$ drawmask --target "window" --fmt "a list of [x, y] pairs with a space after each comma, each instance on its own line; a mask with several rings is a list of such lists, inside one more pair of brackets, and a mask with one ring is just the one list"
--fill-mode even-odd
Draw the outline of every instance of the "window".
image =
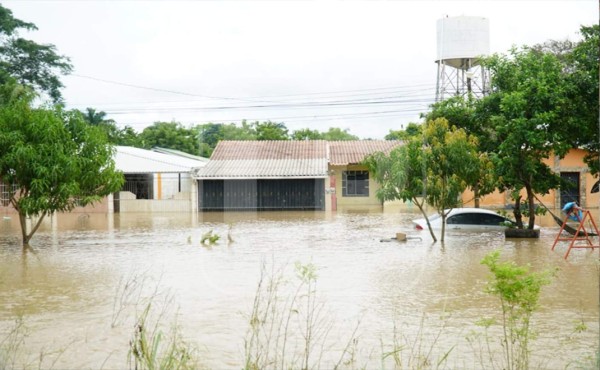
[[17, 190], [17, 186], [15, 185], [7, 185], [0, 182], [0, 205], [3, 206], [7, 206], [10, 204], [10, 200], [12, 196]]
[[463, 213], [448, 217], [446, 221], [447, 224], [464, 225], [470, 225], [493, 226], [498, 226], [507, 220], [503, 217], [499, 215], [490, 214], [470, 213]]
[[369, 197], [369, 171], [344, 171], [342, 181], [342, 190], [343, 196], [347, 196], [352, 197], [352, 196]]
[[153, 178], [152, 174], [124, 174], [125, 182], [123, 186], [122, 191], [127, 191], [131, 192], [136, 195], [136, 199], [153, 199]]

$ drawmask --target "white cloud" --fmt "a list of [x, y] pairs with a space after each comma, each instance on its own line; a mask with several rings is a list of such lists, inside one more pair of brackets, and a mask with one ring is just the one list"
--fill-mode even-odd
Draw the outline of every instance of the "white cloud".
[[[39, 31], [26, 35], [39, 41], [55, 44], [60, 52], [71, 57], [76, 74], [133, 85], [190, 93], [196, 97], [139, 89], [73, 76], [63, 78], [67, 87], [64, 92], [68, 105], [79, 108], [90, 106], [105, 111], [120, 124], [129, 124], [139, 130], [157, 120], [178, 120], [185, 124], [224, 120], [258, 119], [283, 121], [291, 130], [308, 127], [324, 130], [332, 126], [347, 128], [361, 137], [382, 138], [389, 130], [418, 119], [418, 111], [426, 109], [425, 96], [432, 96], [435, 83], [436, 20], [444, 16], [470, 15], [486, 17], [490, 20], [491, 52], [505, 52], [513, 45], [535, 44], [550, 39], [575, 38], [580, 25], [591, 25], [598, 20], [597, 2], [591, 0], [569, 1], [428, 1], [360, 2], [320, 1], [309, 2], [207, 1], [37, 1], [20, 0], [3, 2], [19, 18], [37, 24]], [[198, 108], [252, 104], [244, 101], [205, 99], [200, 96], [239, 98], [271, 96], [263, 98], [264, 104], [277, 100], [276, 96], [369, 89], [396, 86], [419, 95], [420, 104], [338, 108], [277, 109], [273, 108], [204, 110]], [[357, 113], [395, 110], [403, 112], [357, 117]], [[306, 100], [317, 100], [319, 95], [307, 95]], [[350, 99], [351, 93], [347, 93], [337, 99]], [[155, 113], [154, 108], [166, 108]]]

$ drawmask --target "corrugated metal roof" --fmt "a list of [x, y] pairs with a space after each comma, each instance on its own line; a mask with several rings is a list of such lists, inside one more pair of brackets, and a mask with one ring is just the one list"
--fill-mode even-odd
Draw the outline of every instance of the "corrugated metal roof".
[[402, 141], [378, 140], [358, 140], [354, 141], [328, 141], [330, 158], [329, 163], [331, 165], [338, 165], [359, 164], [367, 156], [376, 152], [381, 152], [388, 153], [396, 147], [402, 145]]
[[194, 177], [201, 178], [304, 178], [327, 177], [327, 141], [220, 141], [206, 166], [195, 171]]
[[226, 160], [249, 159], [292, 159], [327, 158], [327, 142], [322, 140], [302, 141], [280, 140], [282, 141], [256, 141], [219, 141], [209, 160]]
[[339, 165], [358, 164], [369, 154], [380, 151], [387, 153], [403, 142], [397, 141], [371, 140], [349, 141], [336, 141], [311, 140], [307, 141], [220, 141], [206, 166], [194, 170], [194, 177], [199, 179], [214, 178], [224, 179], [243, 178], [290, 178], [317, 177], [322, 178], [327, 177], [328, 163], [332, 165]]
[[326, 158], [313, 158], [297, 159], [290, 158], [286, 159], [242, 159], [220, 160], [210, 160], [204, 167], [195, 169], [193, 176], [198, 179], [213, 178], [218, 178], [222, 179], [227, 178], [323, 178], [327, 177], [327, 162]]
[[207, 158], [194, 155], [181, 151], [173, 149], [167, 148], [157, 147], [153, 147], [152, 150], [153, 151], [165, 154], [177, 156], [186, 158], [196, 160], [203, 162], [208, 162], [209, 159]]
[[124, 173], [168, 173], [166, 172], [177, 173], [190, 172], [192, 168], [204, 166], [206, 162], [175, 155], [166, 154], [148, 150], [133, 147], [121, 146], [116, 146], [116, 152], [114, 157], [116, 168]]

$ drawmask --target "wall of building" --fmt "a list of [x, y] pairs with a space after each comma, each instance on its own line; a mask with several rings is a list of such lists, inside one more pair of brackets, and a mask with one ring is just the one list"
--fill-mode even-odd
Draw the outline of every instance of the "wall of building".
[[153, 199], [175, 199], [179, 193], [191, 193], [193, 182], [189, 173], [156, 173], [153, 178], [154, 184], [153, 188], [154, 190], [154, 194]]
[[379, 186], [373, 178], [372, 174], [369, 174], [369, 192], [368, 196], [343, 196], [343, 171], [367, 171], [366, 166], [354, 165], [349, 165], [347, 166], [329, 166], [329, 171], [335, 179], [335, 199], [336, 209], [340, 209], [364, 206], [381, 206], [382, 202], [376, 197], [376, 192]]
[[[587, 166], [583, 161], [586, 151], [579, 149], [573, 149], [562, 159], [556, 156], [553, 156], [543, 161], [557, 173], [566, 172], [579, 172], [580, 187], [579, 191], [580, 205], [585, 208], [598, 208], [600, 200], [600, 193], [591, 193], [592, 187], [597, 180], [591, 175]], [[480, 198], [480, 206], [487, 208], [504, 208], [508, 206], [512, 206], [514, 202], [510, 199], [510, 194], [498, 191]], [[546, 207], [553, 209], [560, 209], [560, 190], [552, 190], [546, 195], [536, 195]], [[462, 199], [465, 206], [470, 207], [474, 206], [474, 196], [472, 191], [468, 190], [463, 193]], [[526, 194], [523, 190], [522, 195], [525, 199]], [[536, 199], [536, 203], [540, 202]]]
[[125, 191], [121, 191], [119, 194], [119, 198], [118, 213], [149, 213], [172, 212], [192, 212], [192, 204], [190, 196], [190, 193], [179, 193], [168, 199], [136, 199], [135, 194]]

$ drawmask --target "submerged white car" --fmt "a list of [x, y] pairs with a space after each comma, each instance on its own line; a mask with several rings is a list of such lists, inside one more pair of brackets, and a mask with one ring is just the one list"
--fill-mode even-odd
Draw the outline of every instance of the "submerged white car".
[[[488, 230], [492, 231], [496, 230], [501, 231], [515, 224], [513, 221], [493, 211], [479, 208], [455, 208], [450, 210], [446, 218], [446, 230], [457, 229], [479, 231], [484, 231]], [[438, 213], [428, 217], [430, 223], [433, 229], [441, 229], [442, 225], [442, 218]], [[427, 229], [426, 218], [412, 220], [418, 230]]]

